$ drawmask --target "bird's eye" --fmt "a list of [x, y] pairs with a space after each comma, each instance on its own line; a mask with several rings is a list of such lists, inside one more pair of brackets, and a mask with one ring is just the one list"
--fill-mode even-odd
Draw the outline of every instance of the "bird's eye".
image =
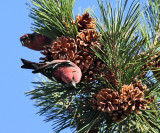
[[28, 38], [28, 39], [33, 40], [34, 38], [34, 36], [33, 35], [29, 35]]

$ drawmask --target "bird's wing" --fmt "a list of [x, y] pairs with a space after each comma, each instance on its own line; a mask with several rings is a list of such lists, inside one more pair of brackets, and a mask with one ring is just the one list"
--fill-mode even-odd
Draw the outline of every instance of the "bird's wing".
[[32, 71], [32, 73], [44, 72], [51, 71], [52, 71], [52, 72], [61, 67], [73, 67], [73, 65], [70, 61], [62, 62], [57, 62], [51, 61], [53, 62], [48, 62], [45, 66], [41, 67], [40, 68], [35, 70], [36, 71]]
[[45, 76], [52, 80], [62, 82], [61, 79], [57, 78], [59, 77], [54, 77], [56, 76], [52, 73], [55, 71], [59, 68], [62, 67], [73, 67], [73, 65], [70, 61], [60, 62], [55, 62], [51, 61], [53, 62], [49, 62], [44, 66], [34, 71], [32, 71], [32, 73], [36, 73], [40, 72], [41, 73]]

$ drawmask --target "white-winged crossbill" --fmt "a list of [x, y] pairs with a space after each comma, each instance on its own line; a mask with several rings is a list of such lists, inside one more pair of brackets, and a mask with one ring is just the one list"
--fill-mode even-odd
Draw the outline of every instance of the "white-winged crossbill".
[[20, 36], [20, 40], [23, 46], [28, 47], [30, 49], [34, 50], [39, 51], [43, 50], [45, 45], [49, 45], [51, 41], [52, 40], [47, 37], [43, 35], [37, 33], [33, 33], [31, 34], [24, 34], [21, 38]]
[[72, 86], [76, 87], [76, 84], [80, 82], [82, 75], [81, 69], [75, 64], [72, 62], [68, 60], [54, 60], [50, 62], [42, 63], [36, 63], [32, 62], [22, 59], [21, 59], [23, 63], [24, 64], [20, 67], [23, 68], [29, 69], [33, 69], [35, 70], [31, 72], [34, 73], [40, 73], [52, 80], [54, 81], [58, 81], [59, 82], [74, 85]]

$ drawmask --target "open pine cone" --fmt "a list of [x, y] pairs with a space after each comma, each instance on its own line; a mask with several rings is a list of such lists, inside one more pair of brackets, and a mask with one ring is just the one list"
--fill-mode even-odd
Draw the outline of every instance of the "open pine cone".
[[92, 49], [91, 50], [91, 46], [92, 48], [97, 50], [98, 48], [96, 47], [101, 47], [101, 45], [102, 45], [98, 39], [99, 39], [99, 35], [98, 35], [96, 30], [92, 29], [84, 29], [86, 30], [81, 30], [83, 31], [79, 33], [76, 38], [77, 50], [79, 52], [77, 52], [73, 61], [74, 62], [81, 68], [83, 75], [82, 80], [85, 81], [90, 81], [94, 79], [96, 74], [98, 73], [102, 75], [101, 72], [103, 71], [101, 71], [104, 65], [103, 65], [104, 63], [97, 58], [94, 53]]
[[85, 73], [90, 69], [93, 69], [92, 65], [93, 65], [95, 59], [95, 55], [82, 51], [78, 51], [80, 52], [77, 52], [73, 60], [81, 69], [82, 72]]
[[136, 83], [134, 85], [134, 87], [138, 87], [140, 90], [140, 91], [144, 92], [148, 91], [148, 90], [147, 86], [142, 84], [141, 80], [140, 80], [136, 81]]
[[146, 109], [145, 105], [146, 106], [148, 102], [145, 98], [144, 100], [144, 92], [139, 89], [141, 88], [135, 87], [131, 84], [129, 85], [124, 85], [121, 91], [119, 92], [121, 93], [120, 96], [121, 102], [120, 100], [121, 105], [120, 105], [124, 112], [128, 113], [132, 113], [134, 110], [138, 113], [137, 114], [143, 113], [139, 110], [142, 109]]
[[97, 58], [93, 53], [85, 52], [81, 50], [80, 51], [76, 53], [74, 58], [73, 61], [76, 65], [77, 63], [77, 66], [79, 66], [83, 74], [82, 75], [82, 81], [87, 81], [85, 82], [93, 80], [95, 78], [96, 74], [100, 74], [103, 72], [99, 70], [101, 70], [105, 67], [104, 66], [103, 64], [105, 63], [103, 63], [97, 59]]
[[117, 91], [112, 91], [114, 90], [110, 89], [106, 88], [108, 89], [102, 89], [97, 93], [99, 94], [93, 95], [94, 100], [92, 100], [94, 110], [95, 109], [97, 109], [102, 111], [103, 112], [107, 112], [111, 114], [114, 112], [112, 111], [117, 111], [119, 108], [119, 95]]
[[127, 117], [129, 113], [130, 114], [134, 112], [132, 111], [136, 111], [137, 114], [141, 114], [142, 112], [141, 113], [140, 109], [146, 109], [147, 102], [148, 103], [153, 102], [154, 98], [153, 97], [146, 99], [144, 99], [145, 95], [144, 92], [148, 90], [147, 86], [144, 85], [143, 86], [141, 81], [137, 81], [134, 86], [132, 84], [128, 85], [124, 85], [122, 86], [122, 90], [120, 91], [120, 95], [119, 99], [120, 103], [119, 106], [119, 110], [113, 112], [112, 117], [112, 119], [114, 122], [123, 120], [123, 119]]
[[76, 40], [77, 45], [78, 49], [88, 52], [93, 52], [91, 49], [91, 47], [97, 50], [98, 48], [96, 47], [101, 47], [101, 45], [102, 45], [98, 39], [100, 37], [97, 32], [96, 30], [92, 29], [86, 29], [84, 30], [77, 35]]
[[91, 18], [89, 13], [85, 13], [83, 14], [81, 15], [83, 16], [79, 15], [77, 16], [76, 20], [78, 24], [78, 31], [80, 31], [84, 29], [94, 29], [96, 27], [94, 21], [96, 20], [92, 18]]
[[45, 47], [43, 52], [41, 52], [42, 54], [46, 56], [47, 57], [41, 58], [40, 59], [40, 60], [49, 61], [55, 60], [58, 59], [64, 60], [68, 60], [72, 61], [74, 57], [76, 52], [77, 52], [77, 46], [74, 39], [69, 37], [61, 36], [63, 37], [58, 37], [56, 41], [53, 41], [50, 45], [46, 46]]
[[134, 111], [138, 114], [139, 114], [143, 113], [139, 110], [144, 109], [149, 109], [147, 106], [147, 104], [152, 103], [154, 100], [154, 96], [145, 99], [145, 92], [148, 91], [147, 85], [146, 87], [144, 84], [143, 86], [141, 81], [137, 81], [134, 85], [133, 87], [133, 84], [128, 85], [124, 85], [122, 86], [122, 90], [120, 90], [120, 93], [111, 89], [101, 89], [98, 93], [93, 95], [93, 100], [91, 100], [93, 109], [95, 109], [100, 110], [100, 111], [109, 113], [109, 114], [114, 122], [123, 120], [125, 118]]

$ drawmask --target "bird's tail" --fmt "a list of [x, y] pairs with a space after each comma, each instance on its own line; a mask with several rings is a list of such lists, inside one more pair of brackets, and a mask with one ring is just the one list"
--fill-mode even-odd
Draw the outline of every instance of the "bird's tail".
[[36, 63], [30, 61], [24, 60], [26, 59], [21, 59], [22, 63], [23, 61], [23, 66], [22, 64], [21, 68], [30, 69], [35, 69], [33, 70], [39, 69], [39, 65]]

